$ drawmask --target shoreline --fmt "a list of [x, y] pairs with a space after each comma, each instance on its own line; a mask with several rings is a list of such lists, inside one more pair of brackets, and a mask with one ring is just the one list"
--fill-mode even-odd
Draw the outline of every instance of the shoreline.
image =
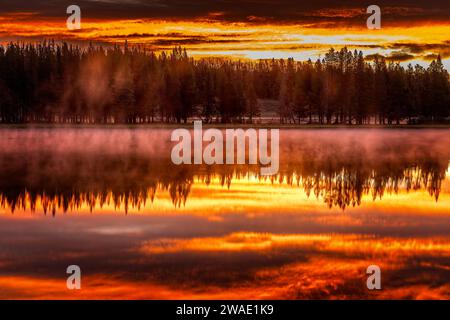
[[[261, 128], [276, 129], [450, 129], [450, 124], [425, 124], [409, 125], [405, 124], [395, 125], [366, 125], [331, 125], [309, 124], [276, 124], [272, 123], [268, 124], [224, 124], [218, 123], [216, 124], [203, 124], [203, 128], [215, 128], [219, 129], [236, 128], [241, 128], [246, 129], [253, 128], [257, 129]], [[10, 129], [14, 128], [21, 129], [62, 129], [67, 128], [76, 129], [74, 128], [83, 129], [101, 128], [110, 129], [173, 129], [182, 128], [187, 129], [195, 127], [193, 123], [184, 124], [166, 123], [142, 124], [70, 124], [34, 123], [14, 124], [0, 123], [0, 129]]]

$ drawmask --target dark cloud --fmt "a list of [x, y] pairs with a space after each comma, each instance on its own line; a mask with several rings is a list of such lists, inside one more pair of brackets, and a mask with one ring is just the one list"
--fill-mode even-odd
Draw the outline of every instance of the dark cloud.
[[104, 41], [132, 39], [144, 40], [146, 45], [165, 46], [171, 47], [181, 45], [181, 46], [188, 45], [211, 44], [217, 44], [240, 43], [244, 42], [247, 43], [256, 41], [257, 40], [245, 39], [239, 39], [239, 35], [233, 34], [215, 34], [211, 37], [206, 35], [189, 35], [178, 33], [159, 33], [155, 34], [147, 33], [134, 33], [130, 34], [120, 34], [96, 37], [95, 41]]
[[[121, 1], [107, 0], [82, 0], [76, 2], [82, 9], [82, 15], [87, 18], [98, 19], [118, 18], [135, 19], [201, 19], [225, 21], [243, 21], [257, 23], [270, 22], [309, 24], [358, 23], [365, 22], [367, 15], [365, 11], [366, 5], [351, 1], [322, 0], [312, 1], [272, 0], [218, 0], [214, 1], [206, 0], [125, 0]], [[450, 7], [447, 0], [436, 0], [432, 1], [418, 0], [396, 0], [392, 1], [380, 0], [377, 4], [382, 8], [384, 23], [403, 23], [407, 21], [450, 21]], [[43, 17], [65, 17], [67, 6], [73, 4], [73, 1], [63, 0], [36, 1], [26, 0], [18, 0], [12, 1], [0, 0], [0, 12], [7, 14], [23, 12], [33, 12]]]
[[419, 54], [423, 53], [427, 51], [433, 51], [448, 50], [450, 46], [450, 43], [446, 42], [442, 43], [431, 43], [427, 44], [423, 43], [395, 43], [388, 45], [388, 48], [392, 49], [401, 50], [407, 51], [414, 54]]
[[248, 43], [248, 41], [247, 40], [243, 41], [234, 39], [226, 40], [222, 40], [208, 39], [204, 37], [198, 37], [200, 38], [192, 37], [194, 38], [182, 39], [160, 39], [153, 41], [149, 42], [154, 45], [161, 46], [176, 46], [180, 45], [185, 46], [183, 45], [206, 44], [220, 44], [239, 43], [243, 42]]
[[386, 55], [386, 59], [387, 61], [402, 62], [414, 59], [415, 57], [414, 55], [403, 52], [394, 52], [387, 56]]
[[[450, 41], [445, 41], [441, 43], [395, 43], [389, 44], [384, 47], [391, 49], [398, 50], [385, 59], [395, 61], [405, 61], [410, 60], [414, 58], [420, 58], [427, 61], [435, 60], [439, 56], [442, 58], [450, 57]], [[376, 55], [366, 56], [366, 59], [372, 59]]]

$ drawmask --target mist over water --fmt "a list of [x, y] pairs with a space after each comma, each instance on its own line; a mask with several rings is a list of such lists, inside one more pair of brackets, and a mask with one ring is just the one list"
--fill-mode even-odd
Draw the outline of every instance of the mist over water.
[[2, 139], [0, 143], [0, 189], [3, 199], [2, 205], [9, 204], [14, 209], [16, 203], [26, 204], [24, 200], [29, 194], [33, 208], [37, 197], [62, 200], [64, 211], [72, 200], [81, 196], [85, 199], [113, 193], [115, 199], [126, 198], [136, 203], [137, 198], [154, 194], [159, 189], [169, 189], [174, 204], [186, 203], [191, 186], [200, 180], [206, 183], [213, 178], [218, 178], [232, 190], [233, 180], [243, 177], [255, 177], [263, 181], [301, 185], [318, 195], [322, 193], [330, 207], [336, 205], [342, 207], [360, 202], [363, 193], [371, 192], [374, 197], [381, 196], [386, 189], [391, 191], [403, 185], [408, 189], [424, 189], [437, 199], [450, 159], [450, 136], [448, 130], [386, 130], [364, 129], [342, 130], [280, 130], [280, 170], [278, 175], [270, 177], [259, 177], [257, 165], [173, 165], [170, 159], [171, 148], [176, 144], [170, 141], [170, 129], [91, 129], [1, 129]]

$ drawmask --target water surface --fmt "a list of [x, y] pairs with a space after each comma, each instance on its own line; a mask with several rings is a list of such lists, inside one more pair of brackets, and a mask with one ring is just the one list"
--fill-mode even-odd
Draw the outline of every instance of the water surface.
[[[273, 177], [260, 177], [258, 166], [173, 166], [170, 161], [170, 129], [2, 129], [0, 134], [0, 298], [58, 298], [91, 299], [106, 298], [177, 299], [192, 298], [307, 299], [450, 298], [450, 129], [396, 130], [360, 129], [282, 130], [280, 134], [280, 174]], [[66, 267], [74, 263], [82, 268], [82, 291], [69, 291], [66, 287]], [[373, 264], [381, 266], [383, 290], [374, 292], [366, 289], [366, 268]]]

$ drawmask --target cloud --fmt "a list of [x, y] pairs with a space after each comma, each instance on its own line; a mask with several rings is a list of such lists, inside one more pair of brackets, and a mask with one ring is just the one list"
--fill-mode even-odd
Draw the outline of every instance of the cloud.
[[179, 33], [134, 33], [130, 34], [118, 34], [95, 37], [95, 41], [121, 41], [133, 39], [133, 40], [145, 42], [146, 45], [151, 45], [159, 47], [168, 47], [192, 45], [213, 44], [222, 44], [243, 43], [241, 42], [249, 43], [257, 40], [245, 39], [239, 39], [239, 35], [233, 34], [215, 34], [207, 35], [193, 34], [191, 35]]
[[[136, 0], [120, 1], [108, 0], [98, 1], [82, 0], [77, 3], [82, 9], [83, 17], [93, 19], [166, 19], [185, 20], [201, 19], [215, 21], [258, 23], [276, 22], [281, 23], [330, 25], [344, 23], [351, 25], [364, 22], [367, 15], [363, 4], [355, 5], [354, 1], [321, 0], [315, 1], [269, 0], [231, 0], [227, 1], [189, 0], [182, 1], [174, 0], [161, 1], [157, 0]], [[421, 0], [381, 0], [377, 3], [382, 9], [383, 21], [394, 24], [412, 21], [450, 21], [450, 8], [446, 0], [435, 0], [431, 8], [429, 1]], [[42, 17], [66, 17], [65, 8], [72, 3], [66, 0], [35, 1], [29, 0], [17, 0], [9, 3], [0, 2], [0, 11], [6, 13], [14, 13], [33, 12]]]
[[439, 56], [442, 58], [446, 58], [450, 57], [450, 41], [446, 41], [439, 43], [395, 43], [386, 45], [386, 48], [390, 49], [401, 50], [398, 52], [396, 52], [391, 55], [392, 60], [395, 60], [396, 57], [400, 59], [395, 61], [403, 61], [410, 60], [413, 58], [419, 58], [428, 61], [435, 60]]
[[394, 52], [389, 55], [386, 56], [386, 61], [402, 62], [414, 59], [415, 57], [414, 55], [403, 52]]

